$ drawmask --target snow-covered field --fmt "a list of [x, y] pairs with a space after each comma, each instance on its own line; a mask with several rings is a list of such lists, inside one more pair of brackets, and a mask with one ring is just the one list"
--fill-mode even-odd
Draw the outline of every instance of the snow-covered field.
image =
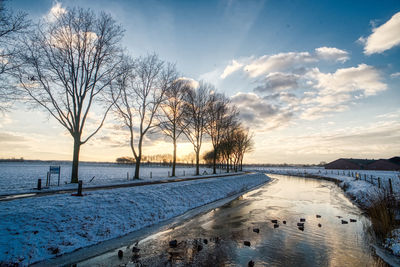
[[0, 264], [14, 262], [26, 265], [103, 241], [121, 236], [144, 227], [163, 221], [181, 214], [191, 209], [257, 186], [270, 180], [266, 175], [258, 173], [212, 179], [196, 180], [183, 182], [106, 190], [93, 191], [82, 197], [74, 197], [67, 194], [46, 196], [2, 202], [0, 206]]
[[[12, 162], [8, 163], [2, 162], [0, 165], [0, 195], [5, 194], [25, 192], [37, 187], [37, 179], [42, 178], [42, 186], [45, 186], [47, 173], [50, 165], [61, 166], [61, 172], [60, 185], [65, 185], [70, 181], [71, 167], [71, 163], [56, 163], [52, 164], [41, 162], [34, 163], [26, 162]], [[129, 165], [81, 163], [79, 169], [79, 178], [85, 186], [109, 184], [122, 183], [127, 182], [127, 173], [131, 183], [134, 172], [134, 165]], [[142, 166], [140, 170], [140, 177], [144, 180], [153, 180], [168, 179], [168, 174], [172, 172], [170, 167], [152, 167]], [[183, 176], [190, 176], [195, 174], [195, 168], [191, 167], [177, 167], [176, 174], [178, 177]], [[58, 175], [52, 173], [51, 180], [51, 188], [57, 188], [58, 179]], [[205, 172], [211, 174], [213, 170], [206, 168], [200, 168], [201, 175]], [[76, 185], [71, 186], [76, 187]]]

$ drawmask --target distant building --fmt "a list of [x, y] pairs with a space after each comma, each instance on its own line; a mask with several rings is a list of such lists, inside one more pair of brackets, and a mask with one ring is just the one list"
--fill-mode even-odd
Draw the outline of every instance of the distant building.
[[365, 170], [385, 170], [400, 171], [400, 157], [392, 157], [394, 158], [386, 159], [372, 160], [364, 159], [342, 158], [336, 160], [329, 163], [325, 165], [325, 169], [342, 169]]

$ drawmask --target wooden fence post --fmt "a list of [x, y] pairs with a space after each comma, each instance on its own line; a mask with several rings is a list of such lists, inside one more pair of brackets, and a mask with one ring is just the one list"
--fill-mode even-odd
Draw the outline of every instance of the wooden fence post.
[[82, 196], [82, 180], [79, 180], [78, 183], [78, 189], [77, 196]]
[[392, 183], [391, 179], [389, 177], [389, 184], [390, 194], [393, 194], [393, 190]]
[[37, 190], [41, 190], [41, 179], [38, 179], [37, 186]]
[[381, 181], [379, 176], [378, 179], [378, 188], [381, 188]]
[[50, 186], [50, 172], [47, 172], [46, 183], [46, 187], [49, 186]]

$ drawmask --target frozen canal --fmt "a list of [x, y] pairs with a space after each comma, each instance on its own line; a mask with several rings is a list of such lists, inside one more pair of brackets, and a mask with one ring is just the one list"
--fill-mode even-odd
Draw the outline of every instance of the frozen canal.
[[[116, 250], [77, 264], [79, 266], [218, 266], [248, 266], [249, 261], [253, 261], [256, 266], [387, 266], [374, 255], [370, 245], [371, 241], [367, 229], [369, 222], [359, 209], [350, 202], [335, 184], [325, 181], [278, 175], [270, 175], [276, 180], [257, 189], [217, 209], [195, 217], [175, 228], [148, 237], [138, 243], [137, 247], [140, 251], [132, 252], [133, 244], [128, 247], [123, 247], [124, 257], [118, 258]], [[305, 219], [303, 231], [297, 228], [301, 217]], [[177, 247], [169, 247], [170, 240], [177, 240]], [[278, 219], [279, 227], [274, 228], [273, 219]], [[250, 246], [244, 245], [244, 241], [250, 241]], [[346, 220], [349, 224], [342, 224], [342, 220]], [[259, 233], [253, 232], [257, 228]], [[356, 222], [349, 221], [355, 218]]]

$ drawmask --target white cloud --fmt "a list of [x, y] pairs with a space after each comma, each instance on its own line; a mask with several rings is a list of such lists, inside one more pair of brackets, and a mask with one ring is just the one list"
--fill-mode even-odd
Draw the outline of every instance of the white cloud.
[[219, 78], [224, 79], [228, 76], [239, 70], [245, 71], [249, 77], [254, 78], [271, 73], [278, 72], [287, 72], [289, 71], [298, 73], [304, 71], [305, 67], [311, 63], [315, 63], [321, 60], [326, 60], [343, 63], [349, 59], [349, 55], [347, 51], [332, 47], [321, 47], [315, 49], [314, 53], [306, 52], [293, 52], [281, 53], [270, 55], [264, 55], [258, 58], [250, 57], [237, 60], [232, 60], [224, 69]]
[[318, 83], [314, 87], [320, 89], [322, 94], [330, 94], [351, 92], [360, 91], [365, 96], [370, 96], [387, 89], [387, 85], [381, 81], [382, 79], [381, 74], [373, 67], [365, 64], [361, 64], [356, 67], [338, 69], [335, 73], [321, 73], [318, 68], [315, 68], [307, 74]]
[[[295, 116], [302, 119], [313, 120], [328, 116], [338, 112], [346, 111], [360, 99], [375, 95], [387, 89], [387, 85], [383, 80], [383, 76], [375, 67], [365, 64], [347, 68], [340, 68], [330, 73], [321, 72], [319, 68], [314, 67], [320, 60], [328, 60], [334, 62], [346, 62], [349, 58], [349, 52], [333, 47], [320, 47], [315, 49], [313, 53], [305, 52], [291, 52], [272, 55], [265, 55], [258, 58], [249, 57], [234, 61], [227, 67], [221, 77], [225, 77], [234, 72], [240, 70], [246, 73], [248, 81], [255, 84], [254, 93], [240, 93], [232, 97], [232, 101], [238, 106], [243, 119], [249, 123], [263, 129], [268, 129], [284, 125]], [[263, 97], [259, 97], [256, 93], [263, 93]], [[397, 77], [396, 73], [391, 77]]]
[[395, 72], [397, 73], [392, 73], [390, 76], [393, 78], [399, 78], [400, 76], [400, 72]]
[[198, 88], [199, 86], [199, 82], [194, 79], [186, 77], [181, 77], [176, 80], [183, 80], [188, 82], [192, 88]]
[[312, 104], [309, 108], [307, 108], [301, 113], [300, 118], [306, 120], [316, 120], [324, 117], [328, 115], [326, 114], [331, 114], [337, 112], [342, 112], [348, 110], [348, 106], [343, 104], [329, 106], [329, 105], [324, 106], [324, 105], [320, 103], [319, 105]]
[[378, 27], [373, 29], [373, 33], [365, 39], [365, 38], [361, 37], [358, 41], [365, 41], [364, 52], [365, 54], [370, 55], [376, 53], [381, 53], [392, 48], [392, 47], [400, 45], [400, 11], [391, 17], [387, 22], [382, 25]]
[[54, 22], [58, 17], [59, 16], [67, 12], [65, 8], [63, 8], [61, 3], [56, 1], [53, 4], [53, 5], [49, 11], [46, 16], [46, 19], [51, 22]]
[[261, 57], [246, 65], [244, 69], [250, 77], [255, 77], [272, 72], [284, 71], [292, 68], [304, 66], [304, 64], [318, 61], [308, 52], [289, 52], [287, 53], [281, 53], [274, 55], [268, 56], [270, 55], [265, 55]]
[[377, 94], [377, 93], [386, 89], [387, 85], [382, 80], [381, 74], [373, 67], [365, 64], [361, 64], [356, 67], [338, 69], [335, 73], [321, 73], [318, 68], [315, 68], [306, 74], [306, 78], [313, 80], [313, 88], [318, 90], [313, 93], [314, 94], [305, 93], [301, 101], [300, 107], [303, 111], [299, 117], [306, 120], [315, 120], [336, 112], [342, 112], [348, 110], [353, 101], [365, 97]]
[[331, 47], [319, 47], [321, 48], [316, 48], [315, 50], [317, 57], [325, 60], [329, 60], [338, 61], [343, 63], [349, 59], [349, 55], [348, 52], [337, 48]]
[[241, 63], [235, 60], [232, 60], [230, 64], [227, 66], [226, 67], [220, 77], [222, 79], [224, 79], [231, 74], [243, 67], [243, 63]]

